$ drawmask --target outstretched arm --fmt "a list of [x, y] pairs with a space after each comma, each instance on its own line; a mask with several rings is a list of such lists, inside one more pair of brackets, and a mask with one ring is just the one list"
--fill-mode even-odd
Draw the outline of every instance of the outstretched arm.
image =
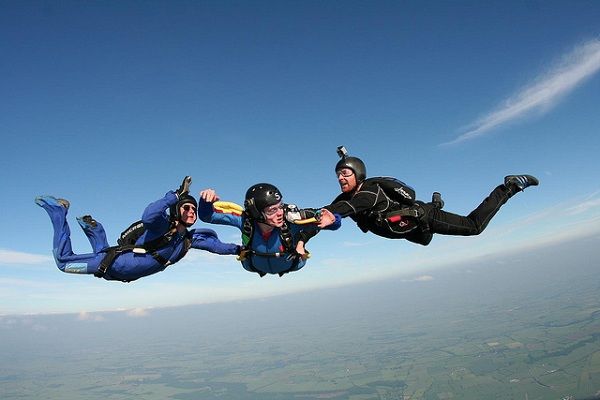
[[204, 189], [200, 194], [198, 204], [198, 217], [205, 222], [215, 224], [235, 226], [241, 229], [242, 227], [242, 218], [238, 215], [215, 212], [213, 206], [214, 202], [219, 201], [220, 198], [216, 192], [212, 189]]
[[366, 188], [351, 196], [343, 194], [339, 196], [329, 205], [324, 207], [333, 213], [338, 214], [342, 217], [350, 216], [373, 208], [377, 202], [377, 194], [376, 190], [370, 190]]
[[210, 229], [194, 229], [192, 232], [192, 248], [194, 248], [208, 251], [212, 253], [223, 255], [230, 255], [239, 254], [240, 246], [233, 243], [224, 243], [220, 241], [216, 232]]
[[307, 208], [299, 209], [294, 205], [286, 205], [285, 217], [288, 222], [299, 225], [307, 225], [316, 223], [320, 229], [337, 230], [341, 225], [341, 216], [330, 212], [330, 211], [324, 208], [319, 210], [312, 208]]

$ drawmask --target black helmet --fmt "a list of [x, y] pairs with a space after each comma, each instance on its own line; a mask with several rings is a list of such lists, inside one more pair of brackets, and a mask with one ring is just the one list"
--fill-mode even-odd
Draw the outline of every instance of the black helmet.
[[363, 161], [356, 157], [351, 156], [347, 156], [347, 152], [343, 145], [338, 148], [338, 154], [341, 158], [338, 162], [335, 167], [336, 172], [343, 168], [347, 168], [352, 170], [356, 176], [357, 184], [363, 182], [366, 178], [366, 167]]
[[246, 211], [250, 217], [259, 221], [264, 221], [262, 210], [267, 207], [277, 204], [282, 200], [282, 196], [279, 190], [274, 185], [266, 183], [260, 183], [252, 186], [246, 192], [244, 205]]
[[[178, 221], [181, 219], [180, 208], [185, 204], [193, 204], [196, 209], [198, 205], [196, 199], [192, 196], [186, 193], [180, 196], [178, 201], [175, 205], [170, 207], [170, 214], [172, 221]], [[190, 226], [192, 225], [187, 225]]]

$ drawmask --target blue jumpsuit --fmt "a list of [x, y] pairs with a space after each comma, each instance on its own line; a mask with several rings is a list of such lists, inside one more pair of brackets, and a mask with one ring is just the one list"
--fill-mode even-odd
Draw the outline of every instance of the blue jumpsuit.
[[[40, 206], [46, 210], [49, 215], [54, 228], [53, 253], [57, 266], [61, 271], [69, 273], [94, 274], [105, 256], [105, 250], [109, 247], [104, 229], [100, 223], [93, 227], [81, 225], [91, 244], [93, 253], [83, 254], [73, 254], [70, 237], [70, 229], [66, 219], [68, 209], [60, 205], [49, 202], [38, 202]], [[130, 251], [117, 256], [112, 266], [103, 277], [108, 280], [132, 281], [164, 270], [165, 266], [154, 259], [151, 254], [137, 254]], [[145, 209], [142, 218], [146, 230], [135, 244], [139, 245], [165, 235], [170, 227], [170, 220], [166, 210], [177, 203], [178, 199], [174, 192], [169, 191], [163, 198], [151, 204]], [[218, 254], [232, 255], [239, 252], [239, 245], [220, 242], [215, 231], [208, 229], [191, 229], [189, 233], [191, 240], [191, 248], [206, 250]], [[169, 243], [157, 251], [160, 256], [169, 261], [169, 265], [178, 262], [185, 254], [185, 234], [175, 233]]]
[[[290, 254], [283, 254], [281, 257], [265, 256], [252, 253], [249, 257], [241, 261], [243, 268], [249, 271], [270, 274], [277, 274], [299, 270], [306, 264], [306, 260], [301, 259], [294, 265], [295, 260], [287, 257]], [[269, 236], [263, 236], [256, 222], [254, 222], [254, 232], [251, 244], [251, 251], [266, 254], [271, 254], [284, 251], [285, 250], [281, 240], [279, 228], [275, 228]], [[212, 203], [209, 203], [200, 198], [198, 205], [198, 216], [202, 221], [214, 224], [228, 225], [237, 227], [241, 231], [243, 227], [243, 217], [231, 214], [214, 212]], [[320, 230], [314, 225], [299, 225], [288, 223], [289, 228], [293, 239], [293, 248], [297, 243], [297, 234], [302, 231], [314, 234]], [[337, 230], [341, 225], [341, 216], [335, 215], [336, 221], [324, 229], [333, 230]]]

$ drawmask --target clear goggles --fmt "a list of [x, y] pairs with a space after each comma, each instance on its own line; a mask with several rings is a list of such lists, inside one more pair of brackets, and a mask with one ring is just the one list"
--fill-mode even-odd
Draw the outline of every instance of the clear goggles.
[[283, 209], [283, 202], [282, 204], [281, 202], [277, 204], [266, 208], [263, 211], [264, 214], [269, 217], [274, 215], [277, 214], [278, 211]]
[[341, 168], [343, 169], [336, 170], [336, 176], [349, 177], [353, 175], [354, 173], [351, 169], [347, 168]]

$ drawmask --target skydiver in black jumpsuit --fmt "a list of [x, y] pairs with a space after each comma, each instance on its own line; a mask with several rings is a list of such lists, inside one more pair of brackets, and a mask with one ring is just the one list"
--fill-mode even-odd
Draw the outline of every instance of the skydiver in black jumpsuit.
[[335, 169], [342, 193], [326, 208], [333, 213], [352, 218], [363, 232], [371, 232], [379, 236], [394, 239], [404, 239], [423, 245], [429, 245], [434, 234], [465, 236], [478, 235], [486, 228], [490, 220], [497, 212], [512, 196], [530, 186], [539, 185], [539, 180], [530, 175], [509, 175], [504, 178], [504, 183], [498, 186], [468, 216], [463, 216], [441, 210], [444, 205], [439, 193], [435, 193], [431, 202], [425, 203], [414, 198], [414, 191], [408, 186], [402, 187], [403, 183], [398, 181], [400, 185], [395, 190], [403, 195], [393, 198], [384, 191], [377, 178], [367, 179], [366, 168], [362, 160], [356, 157], [347, 156], [344, 147], [339, 147], [338, 152], [342, 158], [336, 165]]

